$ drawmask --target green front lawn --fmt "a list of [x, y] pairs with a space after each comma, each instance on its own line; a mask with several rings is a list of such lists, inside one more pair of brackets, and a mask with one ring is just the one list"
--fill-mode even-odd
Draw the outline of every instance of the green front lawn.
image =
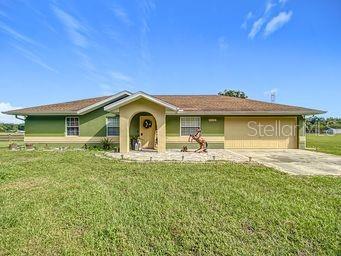
[[308, 134], [307, 137], [307, 147], [310, 148], [316, 148], [318, 152], [323, 152], [337, 155], [341, 155], [341, 134], [332, 136], [324, 135], [320, 135]]
[[290, 176], [262, 166], [219, 163], [215, 164], [133, 163], [125, 163], [96, 157], [93, 152], [11, 152], [0, 149], [0, 255], [15, 254], [47, 255], [64, 254], [72, 255], [93, 254], [188, 254], [281, 255], [293, 254], [298, 255], [336, 254], [339, 248], [341, 179], [333, 177], [306, 177]]
[[0, 141], [0, 148], [4, 148], [8, 147], [9, 143], [10, 142], [4, 141]]
[[[8, 141], [0, 141], [0, 149], [3, 148], [8, 148], [10, 143], [12, 143]], [[12, 142], [18, 144], [18, 145], [22, 145], [25, 143], [22, 141], [12, 141]]]

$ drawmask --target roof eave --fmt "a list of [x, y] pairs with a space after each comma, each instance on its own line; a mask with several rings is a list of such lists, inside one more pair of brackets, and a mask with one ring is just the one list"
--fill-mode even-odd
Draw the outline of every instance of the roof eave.
[[[313, 110], [315, 111], [184, 111], [177, 109], [174, 111], [167, 111], [166, 114], [169, 115], [232, 115], [230, 116], [237, 115], [243, 115], [247, 116], [258, 115], [309, 115], [324, 114], [328, 111]], [[5, 111], [1, 113], [9, 115], [33, 116], [44, 116], [49, 115], [53, 116], [68, 115], [81, 115], [77, 111], [61, 112], [19, 112], [15, 111]], [[113, 111], [119, 107], [110, 109], [110, 111]], [[108, 108], [104, 110], [109, 111]]]
[[60, 112], [19, 112], [14, 110], [12, 111], [8, 111], [2, 112], [3, 114], [12, 115], [29, 116], [52, 116], [69, 115], [78, 115], [77, 112], [78, 111]]
[[50, 116], [67, 115], [83, 115], [92, 111], [107, 104], [115, 99], [126, 95], [128, 96], [132, 94], [131, 92], [127, 91], [122, 91], [109, 97], [99, 102], [98, 102], [86, 107], [79, 110], [69, 111], [53, 111], [51, 112], [47, 111], [33, 112], [17, 110], [13, 110], [2, 112], [3, 114], [12, 115], [20, 115], [25, 116], [30, 115], [35, 116], [52, 115]]
[[328, 112], [319, 110], [299, 111], [189, 111], [183, 110], [185, 111], [173, 112], [166, 112], [167, 115], [219, 115], [240, 116], [257, 116], [262, 115], [266, 116], [277, 115], [286, 116], [290, 115], [294, 116], [303, 115], [309, 115], [324, 114]]

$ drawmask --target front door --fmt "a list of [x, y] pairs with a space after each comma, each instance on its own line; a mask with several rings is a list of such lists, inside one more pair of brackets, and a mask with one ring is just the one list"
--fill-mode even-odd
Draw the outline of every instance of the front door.
[[155, 147], [155, 138], [156, 124], [155, 120], [153, 116], [140, 116], [140, 138], [142, 146], [142, 148], [149, 149], [154, 149]]

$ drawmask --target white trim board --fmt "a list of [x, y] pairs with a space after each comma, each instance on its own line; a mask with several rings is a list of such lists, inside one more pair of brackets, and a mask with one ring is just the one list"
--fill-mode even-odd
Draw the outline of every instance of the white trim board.
[[101, 101], [89, 106], [77, 111], [77, 114], [82, 115], [92, 111], [93, 110], [99, 107], [101, 107], [114, 100], [118, 98], [126, 96], [130, 96], [132, 93], [128, 91], [122, 91], [102, 101]]
[[[199, 126], [201, 130], [201, 116], [180, 116], [180, 120], [179, 131], [180, 137], [184, 137], [187, 136], [187, 139], [189, 135], [182, 135], [181, 131], [182, 125], [181, 127], [182, 119], [189, 117], [198, 118], [199, 120]], [[193, 127], [189, 127], [191, 128], [195, 128], [194, 125]]]
[[167, 111], [165, 115], [176, 115], [183, 116], [181, 115], [201, 116], [205, 115], [212, 116], [220, 116], [218, 115], [227, 116], [279, 116], [283, 116], [281, 115], [288, 116], [307, 115], [322, 114], [327, 112], [315, 110], [317, 111], [191, 111], [171, 112]]
[[[113, 118], [118, 117], [119, 119], [119, 116], [117, 115], [113, 116], [107, 116], [106, 119], [106, 136], [109, 137], [116, 136], [120, 136], [118, 135], [108, 135], [108, 128], [109, 128], [108, 124], [108, 120], [109, 118]], [[119, 126], [115, 127], [117, 126], [113, 126], [113, 128], [119, 128]]]
[[107, 111], [114, 111], [120, 107], [137, 100], [141, 98], [144, 98], [150, 101], [163, 106], [173, 111], [179, 111], [179, 108], [174, 105], [168, 103], [162, 100], [156, 98], [143, 92], [137, 92], [127, 97], [108, 105], [104, 107], [104, 110]]
[[[79, 116], [65, 116], [64, 121], [64, 136], [67, 137], [79, 137], [80, 135], [80, 120]], [[69, 118], [77, 118], [78, 120], [78, 131], [78, 135], [68, 135], [67, 132], [68, 125], [67, 124], [67, 119]], [[77, 127], [77, 126], [73, 126], [73, 127]]]

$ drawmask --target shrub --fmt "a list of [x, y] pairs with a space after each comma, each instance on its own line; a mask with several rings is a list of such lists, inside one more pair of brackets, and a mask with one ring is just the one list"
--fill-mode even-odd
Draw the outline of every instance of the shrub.
[[101, 145], [104, 150], [110, 150], [112, 148], [113, 144], [111, 139], [107, 138], [103, 138], [101, 142]]

